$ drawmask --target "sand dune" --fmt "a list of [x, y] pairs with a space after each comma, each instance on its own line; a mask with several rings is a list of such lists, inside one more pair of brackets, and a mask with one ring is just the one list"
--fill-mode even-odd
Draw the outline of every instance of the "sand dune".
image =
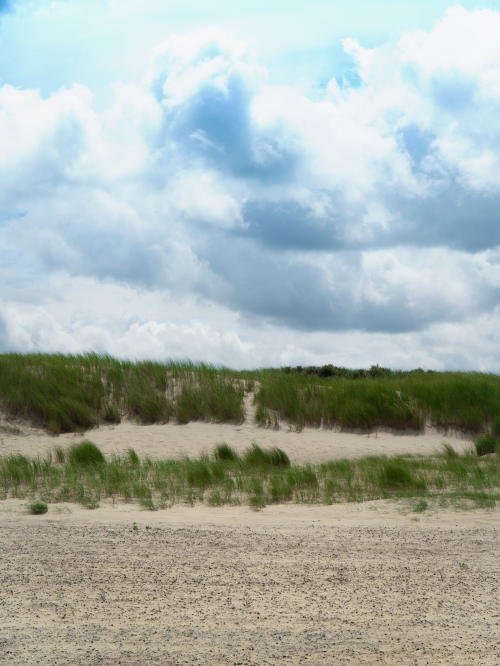
[[407, 432], [403, 433], [382, 431], [366, 434], [339, 432], [328, 429], [306, 428], [301, 432], [295, 432], [282, 422], [280, 430], [266, 429], [255, 424], [251, 399], [246, 397], [247, 418], [239, 425], [194, 422], [184, 425], [167, 424], [163, 425], [142, 425], [129, 421], [113, 426], [106, 425], [80, 434], [63, 434], [56, 438], [48, 435], [45, 431], [17, 424], [18, 430], [3, 419], [3, 430], [0, 422], [0, 455], [17, 451], [32, 455], [45, 454], [46, 450], [55, 444], [63, 446], [86, 437], [96, 443], [107, 454], [125, 452], [129, 446], [133, 448], [141, 455], [159, 459], [187, 455], [194, 458], [204, 451], [210, 452], [214, 445], [223, 441], [233, 446], [241, 452], [254, 441], [263, 446], [275, 445], [285, 450], [293, 462], [316, 462], [337, 458], [377, 454], [419, 453], [424, 454], [431, 453], [440, 447], [443, 441], [448, 441], [460, 451], [469, 446], [471, 442], [449, 433], [441, 433], [429, 427], [424, 433]]

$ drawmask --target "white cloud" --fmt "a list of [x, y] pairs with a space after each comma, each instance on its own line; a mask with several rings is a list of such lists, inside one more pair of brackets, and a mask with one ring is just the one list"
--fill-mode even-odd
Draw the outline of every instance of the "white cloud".
[[[72, 350], [93, 348], [121, 355], [202, 357], [235, 365], [326, 361], [344, 355], [347, 365], [379, 361], [389, 365], [472, 364], [465, 337], [484, 336], [474, 320], [480, 321], [491, 338], [499, 301], [500, 106], [500, 13], [483, 10], [469, 13], [459, 6], [449, 9], [431, 32], [411, 32], [398, 41], [369, 49], [348, 38], [343, 45], [358, 65], [359, 84], [346, 86], [330, 80], [322, 97], [309, 97], [301, 87], [271, 85], [248, 45], [216, 29], [167, 38], [153, 53], [150, 68], [141, 82], [114, 85], [114, 101], [106, 110], [96, 111], [91, 91], [78, 84], [44, 98], [39, 91], [0, 87], [0, 249], [3, 302], [1, 336], [3, 348]], [[128, 316], [99, 314], [131, 296]], [[492, 344], [485, 342], [483, 362], [500, 363]], [[140, 305], [146, 294], [153, 294], [157, 310]], [[377, 358], [357, 352], [354, 339]], [[179, 312], [176, 317], [159, 305], [162, 301]], [[444, 330], [449, 337], [448, 347], [438, 340]]]

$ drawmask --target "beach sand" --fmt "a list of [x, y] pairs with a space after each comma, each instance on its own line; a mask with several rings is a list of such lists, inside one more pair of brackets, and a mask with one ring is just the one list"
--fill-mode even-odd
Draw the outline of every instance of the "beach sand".
[[26, 515], [20, 501], [9, 500], [0, 506], [0, 531], [2, 584], [0, 588], [0, 659], [2, 664], [119, 664], [123, 665], [232, 664], [350, 664], [455, 665], [500, 663], [499, 603], [500, 568], [498, 514], [481, 511], [425, 516], [403, 515], [387, 502], [333, 506], [274, 506], [255, 513], [244, 507], [179, 507], [150, 514], [125, 505], [89, 511], [72, 505], [39, 517]]
[[[246, 507], [178, 506], [158, 512], [141, 511], [134, 504], [108, 503], [93, 511], [74, 505], [51, 505], [47, 515], [29, 516], [24, 501], [10, 499], [0, 502], [0, 664], [84, 665], [271, 664], [416, 664], [500, 664], [500, 550], [498, 510], [412, 514], [403, 504], [385, 501], [327, 506], [277, 505], [255, 512]], [[131, 446], [140, 454], [158, 458], [198, 455], [223, 440], [241, 451], [252, 442], [282, 447], [294, 461], [314, 461], [373, 453], [430, 453], [447, 440], [459, 450], [471, 442], [430, 431], [420, 435], [381, 433], [366, 435], [309, 429], [300, 432], [265, 430], [247, 421], [239, 426], [208, 424], [141, 426], [129, 422], [99, 428], [84, 434], [108, 453], [121, 453]], [[78, 441], [83, 435], [63, 435], [55, 439], [38, 430], [3, 421], [0, 452], [45, 453], [50, 446]]]

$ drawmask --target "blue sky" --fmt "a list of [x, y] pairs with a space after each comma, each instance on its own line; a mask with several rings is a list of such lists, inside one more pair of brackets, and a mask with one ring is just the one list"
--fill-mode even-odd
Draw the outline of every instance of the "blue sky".
[[12, 0], [0, 6], [0, 350], [73, 352], [91, 349], [131, 358], [189, 357], [239, 367], [319, 363], [500, 370], [500, 3], [390, 2], [185, 2], [106, 0]]

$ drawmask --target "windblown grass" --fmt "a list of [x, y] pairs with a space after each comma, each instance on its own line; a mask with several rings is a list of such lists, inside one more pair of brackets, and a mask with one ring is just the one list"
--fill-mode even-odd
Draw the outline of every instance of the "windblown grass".
[[71, 356], [43, 354], [0, 354], [0, 407], [10, 416], [37, 422], [55, 434], [88, 429], [102, 422], [119, 423], [123, 414], [144, 423], [168, 422], [172, 417], [181, 423], [199, 419], [221, 421], [240, 421], [244, 418], [243, 399], [245, 383], [238, 380], [239, 374], [223, 368], [187, 362], [162, 364], [150, 362], [133, 363], [93, 354]]
[[306, 426], [348, 429], [372, 430], [379, 427], [420, 430], [428, 423], [445, 430], [453, 429], [475, 433], [490, 432], [495, 437], [500, 436], [500, 376], [491, 374], [451, 372], [395, 371], [374, 366], [367, 370], [351, 370], [334, 366], [237, 371], [189, 361], [160, 363], [148, 361], [134, 363], [92, 354], [69, 356], [49, 354], [0, 354], [0, 409], [8, 415], [40, 424], [54, 434], [71, 431], [84, 431], [103, 422], [118, 423], [125, 416], [143, 423], [162, 423], [172, 419], [181, 424], [196, 420], [224, 422], [239, 422], [245, 418], [243, 399], [245, 393], [255, 389], [256, 422], [265, 427], [279, 428], [284, 422], [299, 431]]
[[[257, 509], [273, 503], [316, 503], [357, 502], [380, 499], [415, 499], [415, 511], [423, 511], [430, 501], [461, 503], [471, 506], [494, 506], [500, 499], [500, 462], [498, 458], [481, 458], [472, 453], [460, 455], [448, 447], [432, 456], [370, 456], [352, 460], [345, 459], [316, 464], [293, 465], [281, 449], [263, 449], [254, 444], [241, 456], [224, 443], [217, 446], [212, 455], [193, 459], [153, 461], [147, 458], [141, 459], [132, 449], [123, 457], [113, 456], [103, 461], [92, 451], [97, 464], [75, 464], [69, 451], [64, 457], [68, 462], [54, 463], [49, 459], [31, 458], [18, 454], [0, 458], [0, 495], [4, 498], [36, 498], [43, 503], [77, 502], [89, 508], [96, 508], [104, 500], [137, 502], [145, 509], [167, 508], [177, 503], [203, 503], [213, 506], [228, 504], [246, 504]], [[84, 442], [81, 450], [88, 451], [88, 442]]]
[[500, 431], [500, 376], [490, 374], [451, 372], [444, 373], [416, 371], [402, 373], [390, 372], [358, 377], [347, 377], [342, 375], [320, 376], [316, 373], [267, 371], [263, 375], [256, 398], [256, 418], [263, 425], [277, 427], [276, 423], [280, 418], [298, 430], [306, 426], [339, 427], [343, 429], [358, 429], [367, 431], [380, 427], [420, 430], [428, 423], [445, 430], [452, 429], [477, 433], [493, 427]]

